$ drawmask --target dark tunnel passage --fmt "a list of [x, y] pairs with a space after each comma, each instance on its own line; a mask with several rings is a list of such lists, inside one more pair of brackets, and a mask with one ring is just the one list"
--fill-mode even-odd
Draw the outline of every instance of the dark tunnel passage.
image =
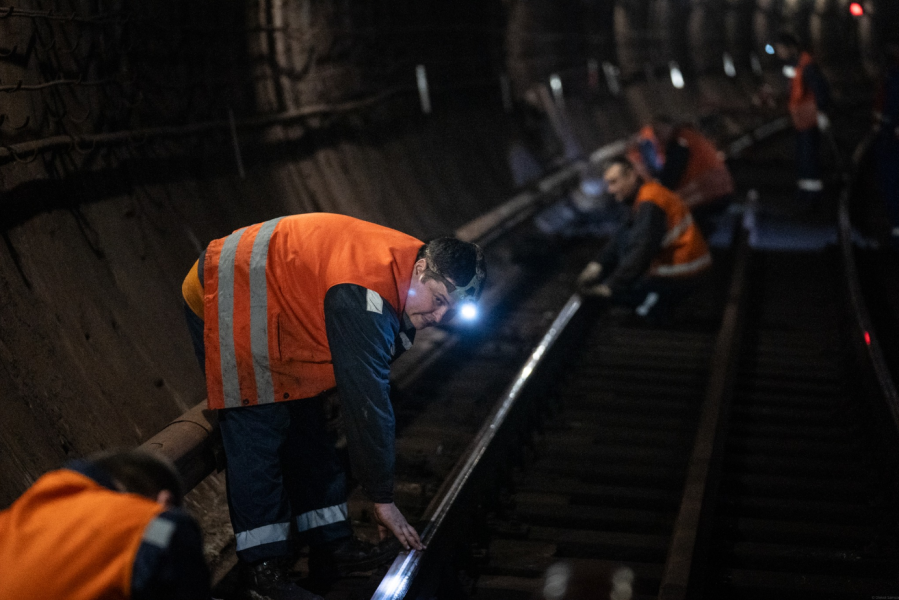
[[[326, 212], [353, 216], [425, 239], [458, 233], [524, 190], [536, 190], [540, 179], [591, 155], [595, 149], [632, 135], [656, 113], [696, 123], [723, 148], [748, 131], [784, 116], [789, 83], [769, 46], [784, 29], [808, 40], [833, 90], [837, 141], [850, 152], [867, 128], [885, 40], [899, 29], [899, 2], [865, 0], [857, 17], [846, 0], [465, 0], [442, 3], [248, 0], [235, 2], [24, 0], [0, 7], [0, 472], [0, 509], [6, 508], [45, 472], [100, 450], [139, 446], [207, 397], [184, 321], [180, 284], [207, 244], [243, 226], [288, 214]], [[187, 505], [205, 529], [207, 557], [219, 579], [234, 560], [223, 473], [216, 472], [188, 495]], [[526, 150], [531, 162], [515, 163], [515, 150]]]

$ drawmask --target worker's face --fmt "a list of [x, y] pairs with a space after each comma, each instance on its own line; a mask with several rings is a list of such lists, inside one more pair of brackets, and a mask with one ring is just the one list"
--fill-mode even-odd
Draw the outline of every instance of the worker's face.
[[615, 163], [604, 172], [604, 178], [606, 182], [608, 191], [613, 195], [618, 202], [622, 202], [631, 196], [636, 192], [639, 178], [635, 169], [629, 168], [625, 168], [623, 165]]
[[408, 296], [406, 301], [405, 312], [413, 325], [418, 330], [439, 324], [453, 307], [455, 301], [449, 294], [445, 284], [432, 278], [426, 278], [427, 262], [424, 258], [415, 263]]
[[672, 125], [665, 123], [654, 123], [652, 126], [653, 132], [656, 138], [663, 146], [667, 144], [672, 136], [674, 131], [674, 129]]
[[776, 43], [774, 46], [776, 55], [780, 60], [786, 62], [790, 62], [794, 60], [798, 54], [792, 47], [785, 44], [780, 43]]

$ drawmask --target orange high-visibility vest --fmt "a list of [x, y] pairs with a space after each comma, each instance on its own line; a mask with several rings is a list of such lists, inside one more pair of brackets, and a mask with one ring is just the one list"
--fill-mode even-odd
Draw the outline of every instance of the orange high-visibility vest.
[[[204, 331], [208, 406], [213, 409], [243, 406], [312, 397], [336, 385], [325, 325], [324, 298], [331, 286], [347, 283], [362, 286], [386, 300], [400, 316], [403, 312], [417, 253], [424, 242], [398, 231], [342, 215], [317, 213], [283, 217], [241, 229], [229, 236], [212, 242], [207, 249], [204, 264]], [[379, 307], [378, 297], [370, 300]]]
[[798, 131], [805, 131], [817, 127], [817, 115], [818, 109], [814, 93], [811, 88], [805, 85], [804, 78], [805, 67], [815, 62], [813, 58], [808, 52], [802, 52], [795, 71], [795, 75], [792, 81], [789, 103], [789, 109], [794, 126]]
[[165, 509], [162, 505], [142, 496], [109, 490], [88, 477], [77, 472], [63, 469], [45, 474], [6, 510], [0, 513], [0, 599], [43, 600], [54, 598], [73, 600], [116, 600], [130, 598], [133, 562], [148, 526]]
[[639, 190], [632, 209], [636, 211], [643, 202], [652, 202], [661, 208], [666, 214], [666, 231], [659, 254], [654, 258], [650, 268], [650, 275], [665, 277], [690, 276], [698, 273], [711, 265], [711, 257], [705, 241], [683, 200], [675, 193], [656, 182], [644, 182]]
[[707, 138], [691, 127], [681, 127], [677, 133], [677, 137], [683, 139], [689, 149], [689, 160], [683, 175], [677, 184], [676, 190], [688, 207], [698, 206], [734, 192], [734, 182], [728, 169], [714, 144]]

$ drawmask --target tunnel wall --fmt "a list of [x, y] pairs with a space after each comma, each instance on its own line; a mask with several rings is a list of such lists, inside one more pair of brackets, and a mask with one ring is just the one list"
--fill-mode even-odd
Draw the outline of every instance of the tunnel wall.
[[[512, 140], [534, 140], [528, 129], [548, 130], [545, 115], [534, 124], [525, 115], [541, 108], [526, 97], [555, 73], [562, 77], [567, 125], [583, 151], [620, 137], [658, 110], [703, 121], [724, 140], [759, 117], [747, 114], [759, 77], [746, 66], [763, 43], [759, 22], [776, 22], [788, 9], [780, 2], [605, 2], [460, 2], [427, 8], [417, 3], [344, 2], [146, 3], [136, 12], [124, 3], [60, 2], [30, 2], [0, 20], [0, 86], [4, 86], [0, 128], [0, 365], [0, 474], [0, 506], [5, 506], [46, 470], [100, 449], [139, 444], [203, 396], [203, 385], [183, 324], [179, 284], [204, 245], [238, 227], [288, 213], [329, 210], [361, 217], [424, 237], [448, 232], [506, 199], [514, 190], [505, 155]], [[427, 68], [432, 113], [423, 114], [416, 87], [415, 66]], [[755, 14], [756, 35], [750, 40], [726, 26], [736, 15]], [[685, 90], [672, 89], [667, 69], [676, 60], [688, 75]], [[720, 53], [725, 47], [735, 56], [738, 77], [723, 76]], [[600, 64], [617, 65], [623, 90], [615, 94]], [[705, 34], [707, 22], [721, 28], [712, 41], [690, 38]], [[542, 153], [547, 170], [561, 159], [557, 150]], [[813, 9], [791, 13], [807, 29]]]

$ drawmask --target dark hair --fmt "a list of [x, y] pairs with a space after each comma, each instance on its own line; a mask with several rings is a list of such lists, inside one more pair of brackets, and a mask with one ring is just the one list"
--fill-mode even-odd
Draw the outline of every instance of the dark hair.
[[463, 241], [450, 237], [441, 237], [430, 241], [419, 249], [416, 260], [427, 259], [431, 268], [449, 279], [458, 286], [465, 286], [477, 274], [479, 282], [483, 283], [486, 278], [486, 262], [483, 252], [479, 246], [473, 243]]
[[798, 37], [794, 34], [787, 31], [783, 31], [778, 34], [774, 43], [797, 49], [804, 49], [803, 45]]
[[89, 457], [90, 462], [110, 476], [124, 491], [155, 499], [160, 492], [166, 490], [172, 493], [174, 506], [181, 506], [183, 499], [183, 488], [180, 477], [175, 468], [169, 461], [149, 451], [139, 449], [120, 451], [113, 451]]
[[613, 157], [607, 160], [604, 164], [603, 171], [604, 173], [614, 165], [620, 165], [623, 170], [630, 171], [634, 170], [634, 165], [625, 155], [621, 154]]

